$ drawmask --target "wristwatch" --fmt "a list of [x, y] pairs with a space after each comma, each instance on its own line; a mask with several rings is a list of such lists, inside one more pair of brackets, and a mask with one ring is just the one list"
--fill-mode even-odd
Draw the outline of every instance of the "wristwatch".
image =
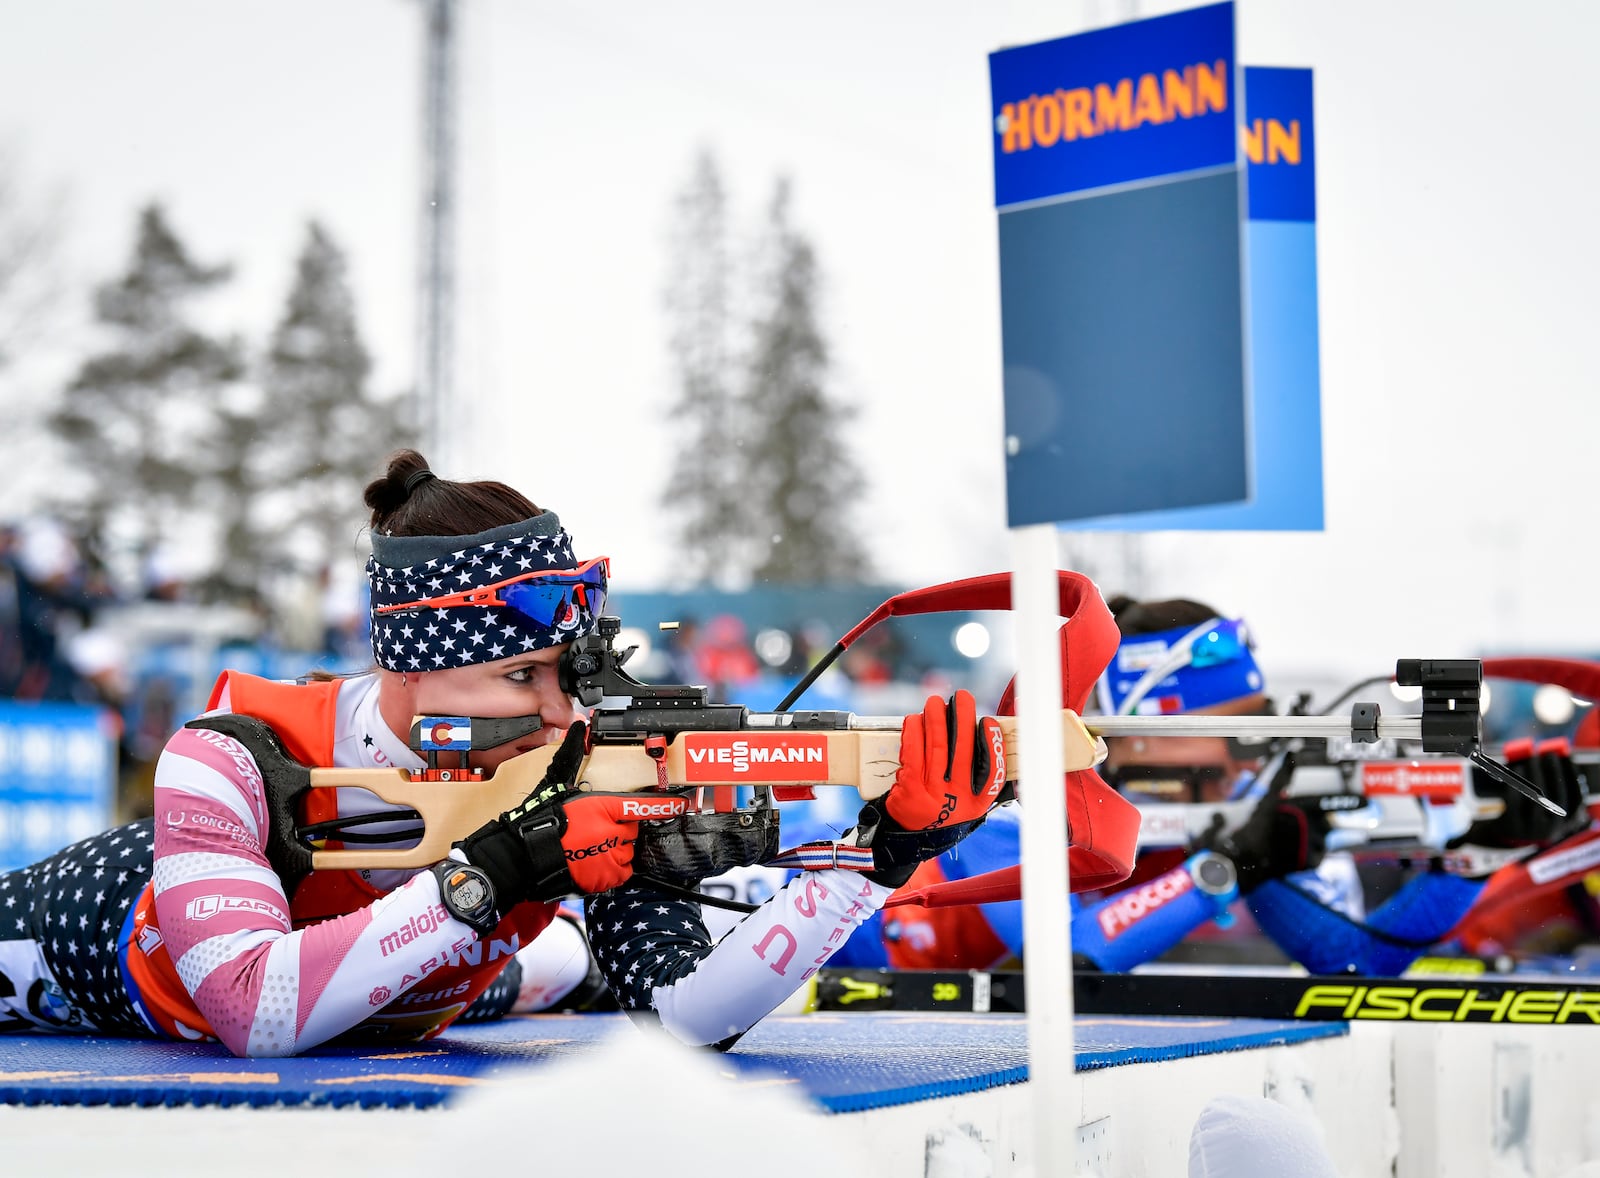
[[472, 928], [482, 935], [490, 933], [499, 923], [494, 888], [487, 874], [475, 866], [448, 859], [435, 865], [432, 870], [437, 879], [442, 903], [451, 916]]

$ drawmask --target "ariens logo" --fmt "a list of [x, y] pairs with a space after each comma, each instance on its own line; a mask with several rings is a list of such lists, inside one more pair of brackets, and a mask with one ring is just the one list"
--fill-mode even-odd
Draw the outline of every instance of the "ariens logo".
[[1002, 137], [1001, 151], [1008, 154], [1125, 131], [1228, 111], [1228, 62], [1218, 59], [1214, 64], [1200, 63], [1131, 78], [1039, 95], [1004, 104], [996, 122], [996, 133]]

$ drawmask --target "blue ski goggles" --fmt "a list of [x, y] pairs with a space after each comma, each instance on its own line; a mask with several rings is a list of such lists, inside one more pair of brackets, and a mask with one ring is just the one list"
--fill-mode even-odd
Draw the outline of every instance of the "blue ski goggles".
[[376, 606], [372, 613], [381, 616], [431, 609], [441, 610], [465, 607], [497, 607], [511, 609], [547, 629], [561, 629], [578, 615], [585, 614], [591, 619], [599, 616], [605, 603], [609, 571], [609, 557], [596, 557], [571, 570], [537, 571], [472, 589], [395, 604]]

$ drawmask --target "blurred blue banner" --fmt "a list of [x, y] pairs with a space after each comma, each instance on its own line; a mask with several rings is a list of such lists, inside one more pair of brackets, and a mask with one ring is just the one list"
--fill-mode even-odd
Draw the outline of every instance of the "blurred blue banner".
[[1316, 219], [1316, 179], [1313, 110], [1313, 75], [1310, 69], [1245, 67], [1244, 151], [1248, 162], [1249, 220], [1314, 223]]
[[116, 773], [116, 721], [111, 713], [101, 708], [74, 704], [5, 702], [0, 700], [0, 871], [26, 866], [72, 843], [106, 829], [112, 824]]
[[1321, 530], [1324, 525], [1320, 408], [1320, 365], [1312, 70], [1246, 67], [1243, 143], [1247, 166], [1249, 220], [1247, 224], [1249, 357], [1251, 366], [1250, 437], [1254, 492], [1249, 502], [1073, 521], [1074, 530], [1150, 531], [1165, 530]]

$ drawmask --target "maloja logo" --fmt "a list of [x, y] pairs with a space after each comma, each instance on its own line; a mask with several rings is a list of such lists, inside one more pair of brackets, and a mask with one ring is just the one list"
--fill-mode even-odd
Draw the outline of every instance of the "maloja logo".
[[445, 926], [450, 918], [442, 904], [435, 905], [412, 917], [396, 930], [381, 937], [379, 943], [381, 956], [387, 957], [418, 938]]
[[675, 799], [645, 800], [627, 799], [622, 802], [621, 812], [623, 817], [642, 820], [673, 818], [683, 814], [686, 804], [683, 799]]
[[827, 737], [822, 734], [799, 734], [791, 733], [736, 736], [722, 733], [684, 734], [686, 777], [689, 782], [715, 782], [735, 778], [746, 781], [775, 782], [826, 782], [829, 774]]
[[1116, 938], [1136, 923], [1192, 889], [1193, 881], [1187, 868], [1180, 866], [1142, 886], [1123, 893], [1101, 911], [1098, 917], [1102, 932], [1108, 940]]

